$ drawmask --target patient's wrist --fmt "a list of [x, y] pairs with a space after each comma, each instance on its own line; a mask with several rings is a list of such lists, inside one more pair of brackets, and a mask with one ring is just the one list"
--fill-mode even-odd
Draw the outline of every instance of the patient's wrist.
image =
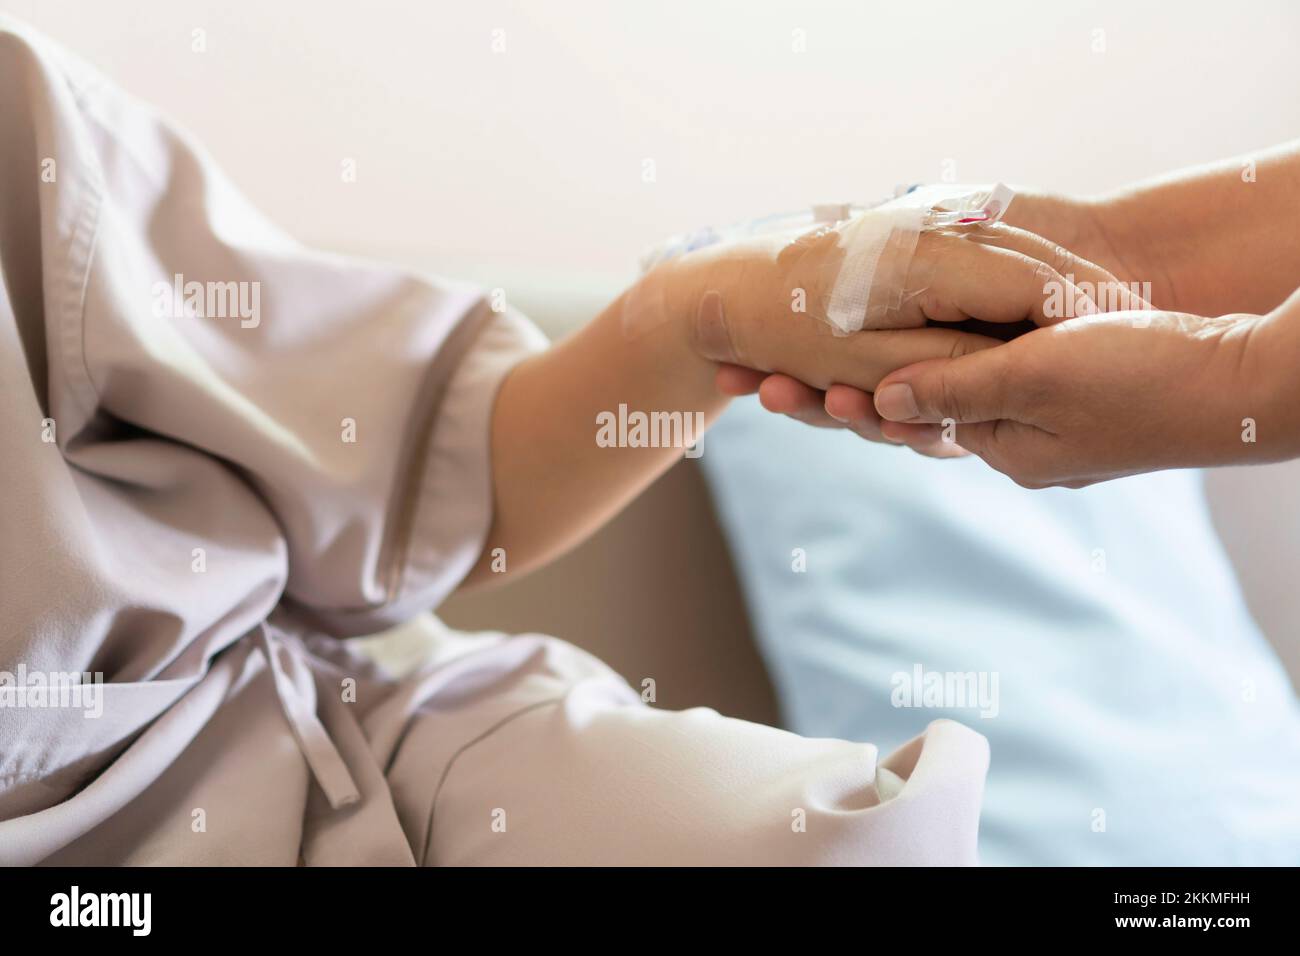
[[1256, 320], [1247, 348], [1248, 356], [1243, 369], [1243, 377], [1250, 379], [1249, 385], [1261, 410], [1256, 429], [1259, 454], [1252, 456], [1253, 460], [1270, 461], [1300, 457], [1300, 377], [1294, 369], [1294, 358], [1300, 351], [1300, 289], [1271, 313]]

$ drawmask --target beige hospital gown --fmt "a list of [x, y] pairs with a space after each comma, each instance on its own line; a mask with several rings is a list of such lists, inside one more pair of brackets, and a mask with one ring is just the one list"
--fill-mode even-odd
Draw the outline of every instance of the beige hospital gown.
[[[1, 459], [0, 675], [102, 672], [102, 711], [0, 701], [0, 864], [973, 863], [987, 748], [979, 734], [942, 720], [881, 764], [870, 744], [808, 739], [699, 710], [673, 714], [652, 708], [598, 660], [552, 637], [454, 634], [425, 614], [426, 655], [411, 676], [389, 679], [340, 638], [376, 632], [438, 606], [476, 561], [491, 521], [489, 421], [496, 386], [515, 361], [546, 343], [521, 315], [493, 312], [479, 290], [303, 249], [253, 210], [197, 145], [65, 52], [13, 21], [0, 20], [0, 455]], [[187, 315], [188, 283], [205, 291]]]

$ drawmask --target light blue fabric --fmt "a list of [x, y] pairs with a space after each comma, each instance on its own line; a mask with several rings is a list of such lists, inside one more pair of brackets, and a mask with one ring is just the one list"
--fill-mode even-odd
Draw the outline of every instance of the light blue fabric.
[[[759, 643], [778, 689], [789, 728], [802, 734], [873, 741], [886, 752], [941, 715], [962, 721], [988, 736], [992, 755], [981, 827], [981, 858], [987, 864], [1300, 864], [1300, 706], [1282, 667], [1243, 605], [1232, 569], [1210, 524], [1198, 472], [1171, 472], [1108, 483], [1083, 490], [1025, 491], [976, 460], [934, 461], [838, 432], [812, 429], [766, 413], [747, 399], [736, 404], [704, 440], [703, 463], [746, 592]], [[911, 709], [891, 705], [892, 676], [920, 665], [928, 672], [997, 672], [998, 714], [987, 719], [970, 707]], [[796, 571], [798, 548], [806, 555], [806, 571]]]

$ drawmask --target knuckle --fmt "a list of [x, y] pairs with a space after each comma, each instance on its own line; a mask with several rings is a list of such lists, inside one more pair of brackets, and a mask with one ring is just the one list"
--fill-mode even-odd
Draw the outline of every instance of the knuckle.
[[960, 392], [949, 375], [939, 375], [936, 385], [936, 393], [939, 404], [937, 411], [945, 417], [949, 417], [959, 422], [965, 420], [963, 402]]
[[986, 244], [1005, 247], [1019, 231], [1004, 221], [978, 223], [971, 227], [967, 234]]
[[1034, 285], [1036, 291], [1047, 292], [1056, 284], [1063, 283], [1062, 277], [1057, 269], [1048, 263], [1040, 260], [1034, 260], [1031, 277], [1031, 281]]
[[1044, 254], [1044, 262], [1052, 267], [1054, 271], [1060, 274], [1064, 274], [1071, 270], [1075, 257], [1066, 248], [1055, 242], [1048, 240], [1044, 240], [1045, 245]]
[[947, 303], [933, 288], [926, 288], [915, 296], [915, 303], [923, 316], [932, 317], [944, 315]]

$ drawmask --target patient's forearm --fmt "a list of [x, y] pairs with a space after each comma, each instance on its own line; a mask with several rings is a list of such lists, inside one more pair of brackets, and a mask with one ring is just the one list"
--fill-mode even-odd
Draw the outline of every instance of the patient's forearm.
[[[494, 408], [491, 441], [494, 502], [494, 522], [480, 560], [464, 584], [471, 586], [499, 578], [503, 556], [506, 570], [515, 574], [538, 568], [581, 542], [609, 520], [685, 453], [684, 439], [697, 440], [730, 401], [715, 386], [716, 364], [700, 345], [696, 320], [706, 292], [727, 296], [734, 314], [783, 326], [776, 338], [806, 359], [801, 368], [820, 364], [813, 348], [795, 348], [799, 337], [787, 311], [771, 320], [789, 299], [774, 263], [761, 254], [716, 254], [705, 251], [655, 269], [588, 324], [547, 351], [522, 362], [503, 382]], [[639, 435], [633, 434], [638, 416], [642, 423], [657, 415]]]
[[1263, 314], [1275, 309], [1300, 283], [1300, 229], [1296, 228], [1294, 212], [1300, 207], [1300, 141], [1262, 153], [1179, 172], [1101, 199], [1092, 205], [1106, 242], [1125, 266], [1119, 271], [1164, 290], [1155, 303], [1160, 307], [1201, 315], [1218, 315], [1241, 312]]
[[496, 401], [491, 438], [494, 491], [494, 520], [484, 552], [465, 584], [472, 585], [497, 578], [502, 565], [512, 576], [544, 564], [588, 537], [683, 455], [683, 447], [628, 447], [619, 443], [617, 425], [606, 433], [616, 444], [598, 444], [598, 416], [605, 412], [617, 424], [621, 404], [630, 413], [677, 413], [683, 436], [699, 422], [712, 422], [729, 401], [714, 388], [714, 365], [693, 350], [684, 320], [675, 314], [656, 328], [631, 338], [624, 333], [620, 298], [593, 321], [546, 352], [526, 360], [506, 377]]
[[[995, 345], [998, 340], [952, 327], [958, 316], [1008, 323], [1044, 314], [1044, 281], [1067, 285], [1047, 261], [1055, 249], [1040, 238], [996, 224], [981, 230], [978, 243], [938, 230], [919, 239], [896, 290], [900, 297], [912, 270], [925, 276], [923, 292], [908, 299], [910, 328], [866, 329], [842, 336], [829, 322], [827, 307], [846, 255], [836, 230], [818, 227], [787, 241], [754, 240], [700, 250], [656, 268], [590, 324], [545, 353], [524, 361], [505, 378], [497, 398], [491, 429], [494, 519], [484, 551], [466, 584], [491, 580], [502, 567], [512, 574], [538, 567], [583, 540], [667, 469], [721, 412], [728, 400], [715, 386], [716, 363], [724, 362], [766, 372], [781, 372], [820, 390], [839, 383], [869, 392], [891, 371], [929, 358], [946, 358]], [[1056, 264], [1083, 277], [1102, 278], [1093, 265], [1066, 259]], [[633, 416], [660, 416], [638, 439]], [[940, 328], [921, 327], [933, 316], [948, 317]]]

